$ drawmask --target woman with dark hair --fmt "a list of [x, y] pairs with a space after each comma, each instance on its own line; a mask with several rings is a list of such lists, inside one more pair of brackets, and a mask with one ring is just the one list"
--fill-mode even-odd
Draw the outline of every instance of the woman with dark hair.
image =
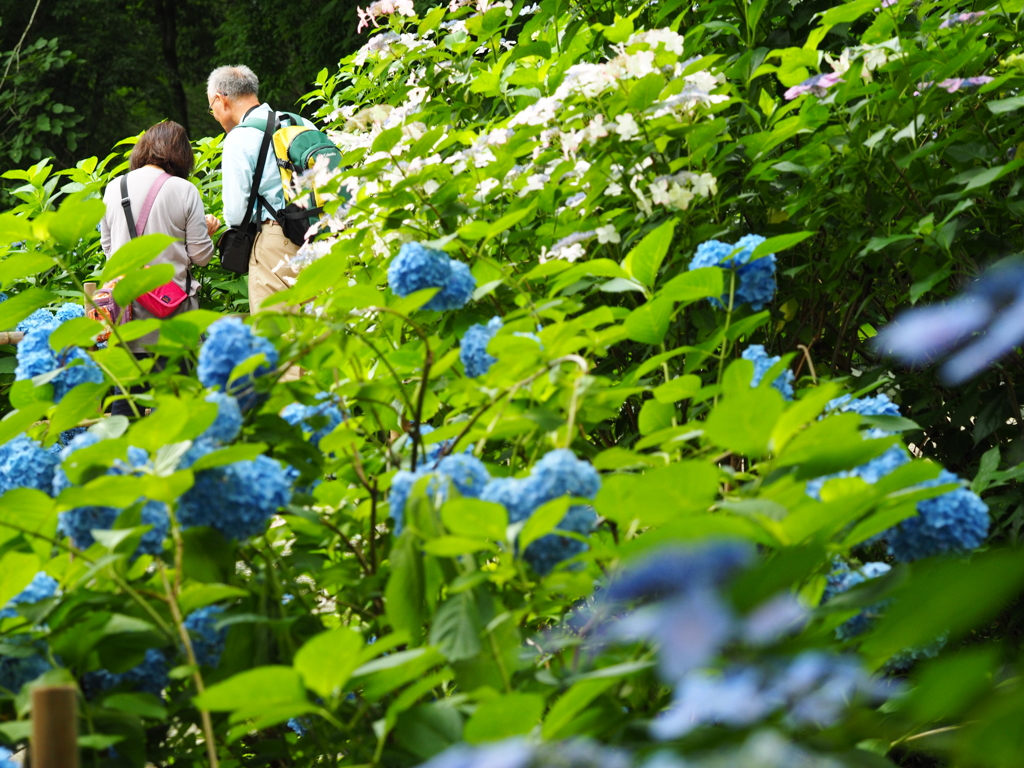
[[[211, 236], [220, 226], [218, 218], [205, 214], [198, 190], [188, 179], [194, 165], [192, 148], [183, 126], [171, 121], [164, 121], [153, 126], [144, 133], [131, 152], [128, 173], [111, 181], [105, 192], [106, 213], [101, 223], [101, 246], [108, 258], [136, 235], [163, 233], [178, 239], [151, 261], [149, 265], [170, 264], [174, 266], [173, 282], [185, 295], [172, 314], [198, 309], [197, 286], [189, 271], [192, 265], [205, 266], [210, 261], [214, 248]], [[155, 331], [127, 344], [136, 356], [149, 356], [147, 345], [157, 343], [159, 332]], [[132, 305], [132, 320], [157, 318], [136, 300]], [[134, 411], [125, 400], [116, 400], [112, 410], [114, 414], [133, 415]]]

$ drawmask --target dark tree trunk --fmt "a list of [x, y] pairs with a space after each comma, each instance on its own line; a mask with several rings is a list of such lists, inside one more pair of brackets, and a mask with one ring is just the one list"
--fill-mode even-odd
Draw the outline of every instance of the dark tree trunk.
[[157, 0], [155, 4], [157, 17], [160, 33], [163, 56], [167, 67], [172, 101], [179, 121], [186, 131], [190, 133], [189, 127], [187, 101], [179, 69], [177, 50], [177, 0]]

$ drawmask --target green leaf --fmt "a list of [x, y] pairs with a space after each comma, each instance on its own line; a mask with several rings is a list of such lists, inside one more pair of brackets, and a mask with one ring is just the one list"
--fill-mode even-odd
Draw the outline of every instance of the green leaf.
[[117, 693], [104, 697], [103, 705], [108, 708], [156, 720], [164, 720], [167, 716], [167, 709], [157, 697], [151, 694], [143, 693]]
[[454, 536], [440, 536], [426, 541], [423, 545], [424, 552], [440, 557], [453, 557], [485, 550], [494, 550], [494, 545], [483, 539]]
[[692, 397], [700, 391], [702, 384], [700, 377], [692, 374], [688, 374], [671, 380], [653, 389], [653, 395], [658, 402], [666, 404], [672, 404]]
[[724, 280], [724, 271], [717, 267], [708, 267], [690, 271], [684, 272], [673, 278], [659, 290], [657, 296], [677, 302], [690, 303], [701, 299], [713, 297], [720, 297], [725, 293]]
[[57, 406], [49, 425], [50, 434], [56, 434], [76, 426], [84, 419], [101, 415], [102, 400], [110, 387], [104, 382], [96, 383], [86, 382], [76, 386], [68, 392]]
[[601, 488], [593, 504], [599, 514], [627, 528], [637, 518], [645, 525], [660, 525], [694, 513], [706, 510], [712, 503], [718, 492], [718, 470], [712, 463], [700, 461], [682, 461], [647, 470], [641, 474], [612, 474], [604, 477]]
[[880, 455], [900, 440], [894, 436], [878, 439], [866, 439], [859, 429], [860, 417], [854, 413], [845, 413], [831, 416], [813, 423], [791, 440], [777, 460], [779, 466], [798, 466], [797, 479], [806, 479], [822, 476], [859, 466]]
[[6, 245], [15, 242], [26, 240], [32, 237], [33, 233], [32, 225], [29, 219], [10, 212], [0, 213], [0, 245]]
[[630, 252], [623, 261], [622, 266], [626, 271], [631, 276], [649, 288], [653, 287], [659, 268], [667, 253], [672, 241], [677, 220], [669, 219], [647, 234]]
[[473, 744], [496, 741], [530, 732], [539, 722], [544, 709], [544, 700], [540, 695], [521, 693], [512, 693], [507, 695], [485, 701], [479, 705], [473, 715], [466, 724], [463, 736], [466, 741]]
[[665, 78], [657, 72], [652, 72], [634, 83], [628, 94], [627, 102], [631, 110], [638, 112], [643, 112], [658, 99], [666, 83]]
[[862, 645], [860, 652], [878, 666], [903, 648], [926, 645], [947, 630], [953, 642], [997, 613], [1005, 603], [1018, 594], [1024, 581], [1024, 559], [1017, 550], [1003, 549], [974, 555], [969, 562], [958, 560], [923, 561], [912, 566], [911, 576], [895, 594], [897, 602], [879, 621], [877, 628]]
[[186, 587], [178, 598], [178, 602], [182, 615], [186, 617], [196, 609], [224, 600], [235, 599], [244, 597], [249, 593], [240, 588], [218, 583], [193, 583]]
[[309, 640], [296, 653], [293, 664], [295, 668], [301, 675], [306, 687], [325, 698], [331, 697], [343, 690], [353, 671], [360, 665], [361, 653], [364, 643], [361, 635], [353, 630], [343, 627], [320, 633]]
[[441, 511], [442, 520], [447, 530], [456, 535], [473, 538], [486, 538], [500, 543], [505, 540], [508, 523], [508, 513], [503, 505], [470, 498], [451, 499], [443, 505]]
[[104, 202], [98, 199], [77, 199], [73, 197], [69, 197], [48, 221], [48, 229], [52, 237], [60, 244], [66, 246], [72, 246], [89, 235], [95, 234], [96, 226], [104, 216], [106, 209]]
[[14, 437], [23, 432], [42, 418], [49, 407], [49, 402], [38, 401], [21, 406], [17, 409], [6, 414], [0, 422], [0, 446]]
[[371, 153], [385, 152], [389, 152], [401, 141], [403, 133], [401, 127], [395, 127], [383, 131], [375, 138], [371, 147]]
[[638, 418], [638, 424], [641, 435], [647, 435], [672, 425], [672, 419], [675, 415], [675, 407], [672, 402], [664, 403], [656, 399], [649, 399], [643, 403]]
[[429, 637], [430, 644], [434, 646], [451, 662], [476, 657], [481, 651], [480, 635], [483, 627], [474, 592], [468, 590], [454, 595], [441, 604], [435, 614]]
[[27, 488], [15, 488], [2, 495], [0, 503], [0, 544], [21, 536], [28, 542], [39, 558], [37, 562], [45, 562], [49, 557], [57, 525], [57, 513], [52, 499], [41, 491]]
[[519, 551], [523, 552], [532, 542], [550, 533], [564, 518], [570, 505], [570, 497], [563, 496], [546, 503], [541, 506], [532, 513], [521, 530], [518, 537]]
[[999, 100], [994, 100], [986, 102], [986, 107], [994, 114], [1004, 114], [1008, 112], [1014, 111], [1024, 106], [1024, 96], [1018, 96]]
[[544, 720], [542, 732], [544, 740], [555, 740], [563, 737], [567, 728], [572, 721], [589, 706], [591, 702], [616, 682], [615, 678], [598, 678], [585, 680], [576, 683], [563, 695], [553, 705]]
[[385, 609], [388, 620], [396, 631], [405, 630], [415, 645], [421, 636], [423, 628], [424, 586], [423, 560], [415, 545], [415, 536], [408, 530], [401, 535], [391, 551], [391, 574], [385, 589]]
[[10, 599], [26, 588], [40, 568], [40, 559], [35, 554], [31, 554], [14, 551], [5, 553], [0, 561], [0, 605], [6, 605]]
[[63, 323], [51, 332], [49, 342], [52, 349], [59, 352], [71, 346], [88, 347], [95, 343], [95, 339], [103, 329], [103, 325], [97, 321], [87, 317], [82, 317], [69, 320]]
[[147, 234], [129, 241], [115, 252], [107, 262], [100, 277], [100, 282], [104, 284], [117, 277], [127, 275], [140, 269], [161, 254], [172, 243], [178, 240], [166, 234]]
[[264, 443], [239, 443], [217, 450], [198, 458], [191, 468], [194, 472], [218, 466], [222, 466], [239, 461], [252, 461], [267, 451], [268, 445]]
[[234, 712], [243, 717], [253, 717], [282, 705], [307, 704], [306, 692], [299, 672], [291, 667], [276, 665], [267, 665], [244, 671], [210, 687], [202, 694], [193, 698], [196, 706], [204, 710]]
[[751, 256], [751, 261], [775, 253], [785, 250], [815, 235], [817, 233], [809, 230], [776, 236], [770, 238], [756, 247]]
[[708, 417], [705, 423], [705, 434], [716, 444], [737, 454], [752, 457], [761, 457], [768, 451], [768, 441], [776, 422], [783, 410], [783, 397], [773, 388], [753, 388], [746, 391], [735, 393], [723, 399]]
[[626, 318], [623, 325], [627, 338], [647, 344], [660, 344], [663, 340], [668, 329], [673, 309], [672, 301], [664, 298], [657, 298], [647, 302], [631, 312]]
[[36, 287], [30, 287], [5, 301], [0, 303], [0, 330], [13, 330], [16, 325], [36, 310], [45, 306], [56, 298], [54, 294]]
[[121, 306], [125, 306], [144, 294], [173, 280], [175, 273], [175, 267], [170, 264], [158, 264], [129, 273], [116, 284], [114, 291], [114, 300]]

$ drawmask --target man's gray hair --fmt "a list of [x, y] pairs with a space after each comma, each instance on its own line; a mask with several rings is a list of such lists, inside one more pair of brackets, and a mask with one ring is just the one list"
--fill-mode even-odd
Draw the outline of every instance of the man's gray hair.
[[221, 94], [231, 100], [249, 96], [258, 97], [259, 80], [251, 69], [243, 65], [236, 66], [223, 66], [216, 69], [209, 75], [207, 92], [208, 96]]

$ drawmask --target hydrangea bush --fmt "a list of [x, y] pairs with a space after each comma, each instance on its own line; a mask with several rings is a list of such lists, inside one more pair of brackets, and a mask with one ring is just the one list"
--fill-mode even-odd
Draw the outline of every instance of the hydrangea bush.
[[[95, 244], [103, 184], [124, 168], [120, 154], [58, 172], [45, 162], [16, 174], [18, 207], [0, 215], [0, 329], [10, 334], [0, 370], [0, 744], [24, 747], [32, 683], [76, 683], [88, 765], [258, 764], [383, 766], [918, 765], [938, 753], [952, 765], [1018, 765], [1016, 657], [989, 641], [1015, 624], [1004, 608], [1024, 587], [1024, 560], [1003, 541], [1014, 530], [1020, 414], [1012, 363], [988, 371], [962, 391], [937, 388], [928, 353], [965, 344], [973, 377], [1014, 339], [1020, 281], [990, 279], [951, 306], [881, 336], [919, 369], [880, 364], [869, 341], [901, 306], [956, 289], [986, 257], [1018, 248], [1016, 112], [1021, 73], [1013, 8], [962, 10], [946, 3], [746, 4], [611, 6], [459, 1], [430, 8], [382, 0], [359, 12], [367, 43], [318, 79], [305, 104], [344, 153], [340, 171], [315, 166], [300, 179], [327, 203], [319, 230], [296, 256], [297, 278], [256, 316], [223, 315], [245, 304], [236, 281], [206, 281], [203, 310], [117, 328], [99, 345], [100, 325], [82, 316], [84, 282], [137, 273], [167, 242], [149, 235], [102, 263]], [[218, 211], [217, 139], [198, 142], [197, 181], [210, 211]], [[154, 331], [162, 366], [128, 352], [130, 341]], [[112, 397], [126, 397], [136, 418], [107, 416]], [[121, 281], [121, 304], [143, 290], [139, 280]]]

